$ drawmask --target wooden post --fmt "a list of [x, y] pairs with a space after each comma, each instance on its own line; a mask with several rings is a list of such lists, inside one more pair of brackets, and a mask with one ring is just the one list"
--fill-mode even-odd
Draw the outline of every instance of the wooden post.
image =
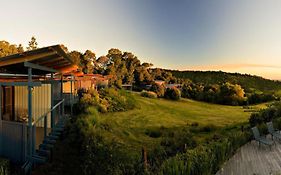
[[142, 159], [145, 172], [147, 169], [148, 162], [147, 161], [147, 151], [145, 147], [143, 147], [142, 150]]

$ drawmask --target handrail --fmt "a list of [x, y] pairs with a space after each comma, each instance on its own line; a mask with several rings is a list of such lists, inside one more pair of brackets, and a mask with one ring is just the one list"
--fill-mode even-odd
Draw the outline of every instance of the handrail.
[[32, 126], [33, 125], [37, 123], [43, 119], [44, 117], [48, 115], [48, 113], [50, 113], [55, 109], [66, 100], [64, 99], [63, 99], [55, 105], [49, 110], [44, 114], [37, 119], [36, 121], [32, 122]]

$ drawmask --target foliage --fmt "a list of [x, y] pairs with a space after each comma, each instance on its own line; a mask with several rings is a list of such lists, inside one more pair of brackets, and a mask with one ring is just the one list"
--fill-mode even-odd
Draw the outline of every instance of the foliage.
[[156, 93], [158, 97], [164, 97], [165, 93], [165, 89], [164, 85], [156, 84], [158, 83], [153, 83], [150, 89], [152, 91]]
[[249, 119], [249, 122], [251, 126], [254, 126], [259, 125], [263, 123], [271, 121], [281, 117], [281, 102], [276, 102], [272, 104], [267, 108], [266, 109], [262, 109], [257, 113], [252, 113]]
[[181, 93], [179, 89], [175, 87], [171, 88], [168, 88], [166, 89], [164, 97], [168, 99], [175, 100], [179, 100], [181, 96]]
[[29, 51], [34, 50], [38, 48], [38, 44], [35, 37], [33, 36], [32, 36], [30, 41], [28, 43], [28, 47], [26, 47], [27, 51]]
[[71, 51], [69, 54], [72, 59], [74, 63], [80, 67], [81, 71], [87, 74], [90, 74], [94, 72], [94, 68], [96, 67], [96, 57], [95, 53], [89, 50], [86, 50], [84, 54], [80, 53], [82, 52], [75, 51]]
[[182, 96], [186, 98], [190, 98], [198, 100], [203, 101], [214, 103], [229, 105], [242, 105], [246, 103], [247, 99], [245, 96], [245, 93], [241, 86], [237, 84], [232, 84], [228, 82], [224, 83], [221, 85], [216, 84], [203, 86], [204, 85], [199, 84], [195, 84], [189, 81], [189, 82], [184, 84], [182, 88]]
[[250, 137], [249, 132], [238, 132], [225, 136], [227, 137], [220, 138], [209, 143], [205, 145], [196, 147], [196, 148], [185, 151], [187, 152], [177, 154], [176, 156], [168, 159], [164, 162], [162, 166], [162, 170], [161, 170], [163, 174], [169, 174], [173, 175], [184, 174], [196, 175], [203, 174], [215, 174], [219, 169], [221, 165], [233, 155], [238, 148], [249, 141]]
[[96, 107], [99, 111], [103, 113], [107, 112], [111, 112], [124, 111], [132, 109], [136, 106], [136, 101], [135, 99], [130, 93], [123, 90], [119, 90], [112, 88], [104, 88], [106, 89], [101, 89], [99, 93], [96, 89], [90, 89], [85, 92], [81, 91], [82, 95], [82, 99], [81, 97], [77, 106], [78, 110], [78, 111], [83, 112], [85, 113], [89, 106], [90, 107]]
[[157, 98], [157, 94], [155, 92], [151, 91], [147, 91], [143, 90], [140, 94], [141, 96], [151, 98]]
[[260, 91], [264, 93], [280, 90], [281, 88], [281, 84], [279, 81], [275, 81], [267, 79], [257, 76], [247, 74], [233, 73], [228, 73], [220, 71], [186, 71], [166, 70], [172, 73], [176, 78], [191, 81], [196, 84], [200, 83], [204, 85], [215, 84], [222, 84], [226, 82], [228, 82], [232, 84], [238, 84], [244, 89], [246, 93], [252, 93], [253, 89]]
[[23, 52], [24, 51], [22, 46], [21, 44], [17, 46], [18, 45], [12, 44], [8, 43], [10, 42], [4, 41], [0, 41], [0, 57], [2, 57], [14, 54]]

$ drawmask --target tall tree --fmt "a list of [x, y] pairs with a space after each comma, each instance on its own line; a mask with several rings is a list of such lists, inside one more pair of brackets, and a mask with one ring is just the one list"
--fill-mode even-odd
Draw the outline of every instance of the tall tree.
[[38, 44], [35, 37], [33, 35], [32, 37], [28, 44], [28, 47], [26, 48], [28, 51], [37, 49], [38, 48]]

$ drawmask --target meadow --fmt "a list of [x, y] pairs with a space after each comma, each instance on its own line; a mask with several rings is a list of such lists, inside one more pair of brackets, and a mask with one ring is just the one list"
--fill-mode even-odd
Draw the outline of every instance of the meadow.
[[[149, 131], [155, 131], [163, 129], [171, 129], [179, 127], [189, 127], [193, 124], [204, 126], [212, 126], [218, 128], [226, 127], [248, 122], [249, 117], [251, 113], [246, 111], [240, 106], [232, 106], [220, 105], [196, 101], [182, 98], [180, 101], [174, 101], [163, 99], [154, 99], [141, 97], [137, 94], [135, 94], [138, 104], [136, 109], [123, 112], [108, 113], [100, 115], [100, 121], [103, 125], [107, 125], [110, 129], [103, 132], [106, 136], [106, 138], [114, 139], [125, 146], [140, 150], [141, 147], [145, 145], [150, 148], [154, 145], [159, 143], [161, 137], [155, 138], [149, 137], [146, 133]], [[266, 103], [257, 105], [250, 107], [255, 109], [266, 108]]]

